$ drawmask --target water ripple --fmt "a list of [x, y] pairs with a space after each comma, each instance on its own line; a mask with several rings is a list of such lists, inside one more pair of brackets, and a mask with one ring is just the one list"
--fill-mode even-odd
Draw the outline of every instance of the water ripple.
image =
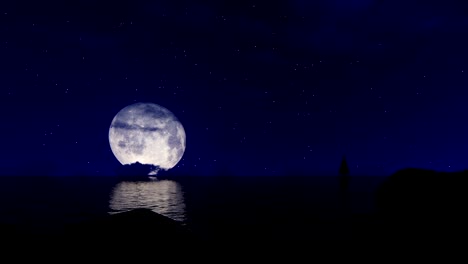
[[110, 213], [121, 212], [139, 208], [146, 208], [180, 222], [185, 222], [186, 216], [184, 197], [182, 189], [180, 184], [174, 181], [168, 180], [160, 180], [156, 181], [125, 181], [121, 182], [115, 186], [111, 194], [109, 202]]

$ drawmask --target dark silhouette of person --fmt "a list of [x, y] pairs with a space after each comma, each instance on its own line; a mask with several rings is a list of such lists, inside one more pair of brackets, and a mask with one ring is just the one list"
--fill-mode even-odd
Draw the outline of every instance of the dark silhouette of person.
[[340, 192], [343, 193], [347, 191], [349, 184], [349, 169], [347, 164], [345, 155], [343, 155], [342, 161], [339, 170], [339, 178]]
[[339, 170], [339, 177], [338, 175], [339, 187], [338, 194], [340, 201], [342, 209], [342, 211], [345, 215], [344, 214], [345, 218], [349, 213], [350, 208], [349, 203], [349, 196], [348, 192], [349, 180], [349, 169], [347, 164], [345, 155], [343, 155], [343, 156]]

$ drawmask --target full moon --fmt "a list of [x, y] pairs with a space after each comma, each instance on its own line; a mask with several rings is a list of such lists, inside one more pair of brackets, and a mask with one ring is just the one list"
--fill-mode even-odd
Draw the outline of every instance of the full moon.
[[[181, 159], [184, 153], [186, 145], [186, 135], [183, 126], [172, 112], [162, 106], [152, 103], [135, 103], [124, 108], [118, 112], [112, 121], [109, 130], [109, 141], [112, 152], [120, 163], [124, 165], [130, 164], [138, 162], [142, 164], [146, 164], [156, 166], [160, 169], [168, 170], [174, 167]], [[157, 170], [150, 173], [155, 174]]]

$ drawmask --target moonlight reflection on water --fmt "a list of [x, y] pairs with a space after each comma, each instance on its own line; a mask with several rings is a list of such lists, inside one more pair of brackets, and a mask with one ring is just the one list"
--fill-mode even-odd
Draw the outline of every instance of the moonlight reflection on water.
[[110, 213], [114, 213], [126, 211], [139, 208], [145, 208], [150, 209], [157, 213], [181, 222], [185, 222], [185, 206], [182, 188], [179, 183], [169, 180], [160, 180], [156, 181], [125, 181], [121, 182], [114, 187], [109, 202]]

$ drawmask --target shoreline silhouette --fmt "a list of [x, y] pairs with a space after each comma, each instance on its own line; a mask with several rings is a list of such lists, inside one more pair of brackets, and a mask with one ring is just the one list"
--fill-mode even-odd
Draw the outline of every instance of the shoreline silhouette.
[[[235, 193], [242, 180], [234, 177], [216, 178], [210, 177], [203, 179], [191, 177], [173, 179], [205, 193], [206, 198], [187, 192], [183, 194], [188, 208], [190, 217], [197, 216], [198, 226], [191, 225], [190, 218], [187, 226], [147, 209], [130, 209], [126, 212], [113, 215], [102, 214], [84, 218], [49, 235], [25, 228], [19, 223], [12, 222], [0, 224], [3, 241], [11, 241], [12, 245], [16, 245], [14, 241], [26, 241], [25, 245], [47, 240], [56, 241], [107, 240], [112, 244], [120, 236], [138, 240], [153, 232], [155, 237], [173, 237], [178, 243], [185, 240], [206, 245], [243, 241], [248, 244], [298, 244], [330, 246], [336, 245], [371, 246], [376, 244], [389, 245], [398, 241], [399, 245], [410, 245], [414, 243], [438, 245], [444, 243], [454, 243], [455, 238], [462, 239], [466, 232], [466, 217], [463, 209], [467, 194], [465, 190], [468, 182], [468, 171], [452, 173], [411, 168], [398, 171], [380, 182], [372, 194], [372, 199], [375, 204], [374, 209], [365, 213], [354, 212], [350, 208], [357, 183], [355, 179], [360, 176], [338, 176], [327, 183], [335, 188], [337, 198], [345, 199], [347, 212], [343, 215], [334, 217], [325, 217], [315, 210], [320, 207], [300, 208], [305, 212], [298, 214], [295, 207], [288, 204], [281, 204], [285, 201], [281, 196], [282, 192], [295, 197], [290, 197], [291, 201], [309, 201], [314, 196], [304, 196], [308, 191], [312, 195], [322, 187], [303, 184], [307, 177], [260, 178], [265, 181], [254, 182], [251, 186], [244, 186], [243, 193], [238, 195], [239, 200], [213, 202], [211, 206], [206, 208], [203, 215], [189, 207], [198, 199], [220, 198], [225, 187], [229, 186], [231, 192]], [[260, 193], [264, 198], [255, 194], [257, 189], [267, 182], [275, 182], [275, 187], [268, 193]], [[262, 205], [265, 201], [275, 205], [267, 210]], [[180, 228], [190, 233], [187, 237], [178, 233]], [[209, 233], [199, 225], [209, 228]], [[326, 200], [318, 200], [324, 203], [330, 203]], [[143, 221], [145, 228], [138, 222]], [[324, 188], [325, 192], [333, 190]], [[141, 181], [135, 177], [135, 182]], [[296, 189], [296, 194], [290, 191]], [[274, 189], [280, 187], [285, 189]]]

